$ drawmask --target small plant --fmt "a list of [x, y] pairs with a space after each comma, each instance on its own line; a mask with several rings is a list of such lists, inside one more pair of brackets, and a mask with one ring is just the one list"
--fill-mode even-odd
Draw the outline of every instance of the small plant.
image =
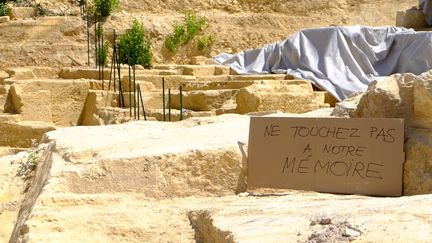
[[29, 180], [32, 176], [38, 164], [38, 154], [40, 150], [39, 149], [35, 149], [31, 151], [30, 151], [25, 161], [22, 162], [16, 175], [22, 177], [25, 181]]
[[189, 13], [188, 12], [184, 18], [184, 23], [186, 30], [186, 34], [184, 38], [183, 43], [185, 44], [187, 43], [197, 35], [203, 28], [207, 22], [207, 19], [204, 17], [198, 17], [193, 13]]
[[199, 52], [200, 51], [203, 52], [207, 49], [211, 47], [213, 44], [215, 39], [214, 35], [205, 35], [207, 36], [202, 36], [198, 38], [198, 43], [197, 43]]
[[186, 14], [183, 20], [183, 24], [175, 23], [173, 26], [173, 33], [167, 36], [165, 43], [165, 47], [169, 50], [174, 53], [176, 52], [179, 46], [187, 44], [190, 41], [201, 31], [202, 31], [208, 20], [204, 17], [198, 17], [192, 12]]
[[120, 56], [120, 61], [124, 64], [135, 65], [139, 64], [146, 68], [150, 68], [152, 65], [152, 53], [151, 48], [152, 44], [149, 36], [145, 34], [144, 27], [135, 19], [132, 24], [132, 28], [124, 33], [120, 38], [119, 42]]
[[0, 0], [0, 16], [4, 16], [8, 15], [8, 7], [6, 3], [6, 0]]
[[94, 9], [96, 14], [100, 16], [105, 17], [109, 16], [119, 5], [119, 0], [93, 0]]
[[96, 51], [98, 55], [98, 65], [102, 66], [106, 66], [108, 62], [108, 57], [109, 45], [108, 41], [105, 41], [102, 45], [102, 47], [100, 48], [96, 48]]
[[174, 27], [174, 32], [167, 37], [165, 41], [165, 45], [171, 52], [175, 53], [177, 50], [178, 46], [182, 44], [183, 38], [183, 37], [185, 34], [185, 29], [183, 25], [175, 24]]

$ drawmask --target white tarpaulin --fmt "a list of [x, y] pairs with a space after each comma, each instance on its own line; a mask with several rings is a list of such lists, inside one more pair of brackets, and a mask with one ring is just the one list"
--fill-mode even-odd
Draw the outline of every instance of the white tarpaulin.
[[242, 52], [232, 55], [223, 53], [213, 58], [218, 62], [229, 66], [240, 74], [287, 73], [301, 79], [311, 80], [316, 86], [328, 91], [341, 101], [354, 92], [365, 91], [369, 83], [377, 76], [388, 76], [395, 73], [408, 73], [420, 74], [432, 68], [432, 32], [417, 32], [409, 29], [393, 27], [373, 27], [351, 26], [349, 27], [330, 27], [304, 30], [283, 41], [267, 45], [262, 48]]

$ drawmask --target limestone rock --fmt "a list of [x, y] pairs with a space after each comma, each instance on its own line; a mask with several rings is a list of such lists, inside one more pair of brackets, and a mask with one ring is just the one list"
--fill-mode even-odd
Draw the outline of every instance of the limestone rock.
[[387, 77], [379, 78], [370, 84], [365, 94], [361, 97], [356, 110], [353, 115], [354, 117], [395, 118], [405, 118], [410, 122], [414, 114], [413, 103], [414, 98], [413, 96], [414, 80], [417, 76], [410, 74], [398, 74]]
[[206, 65], [217, 64], [213, 59], [203, 56], [193, 56], [192, 58], [191, 56], [190, 64], [193, 65]]
[[35, 17], [36, 13], [34, 8], [32, 7], [12, 7], [10, 8], [9, 9], [9, 15], [11, 18], [12, 19], [19, 19], [30, 18]]
[[10, 75], [8, 75], [10, 74], [2, 70], [0, 70], [0, 85], [4, 85], [4, 80], [8, 78], [9, 78]]
[[[215, 74], [215, 65], [183, 65], [183, 75], [202, 76], [210, 76]], [[225, 65], [224, 68], [227, 68]]]
[[[182, 100], [183, 108], [195, 111], [210, 111], [218, 109], [222, 107], [223, 105], [231, 100], [235, 99], [238, 90], [224, 89], [219, 89], [215, 90], [193, 91], [183, 92], [183, 96]], [[177, 92], [172, 95], [172, 108], [180, 109], [179, 93]]]
[[429, 159], [432, 152], [432, 138], [431, 134], [432, 128], [432, 107], [430, 103], [432, 100], [432, 76], [430, 71], [418, 76], [411, 74], [398, 74], [388, 77], [379, 79], [371, 84], [366, 92], [360, 99], [359, 103], [355, 112], [351, 113], [353, 117], [399, 118], [405, 118], [406, 127], [405, 132], [407, 140], [405, 144], [406, 161], [404, 165], [404, 195], [432, 193], [432, 186], [431, 173], [432, 163]]
[[355, 93], [351, 95], [346, 99], [340, 102], [336, 103], [335, 107], [331, 114], [332, 116], [339, 117], [347, 117], [345, 118], [353, 117], [356, 110], [359, 102], [364, 93], [360, 92], [359, 93]]
[[[65, 79], [82, 79], [80, 78], [89, 79], [99, 79], [99, 71], [98, 69], [94, 69], [74, 68], [63, 68], [59, 73], [59, 77]], [[105, 80], [109, 80], [110, 75], [110, 71], [109, 69], [105, 69], [103, 73], [104, 77]]]
[[324, 95], [318, 96], [322, 98], [321, 102], [316, 100], [316, 95], [313, 91], [310, 83], [306, 81], [298, 80], [295, 81], [288, 80], [284, 81], [278, 81], [277, 84], [257, 84], [241, 89], [240, 90], [237, 96], [237, 112], [241, 114], [252, 112], [257, 112], [273, 110], [278, 110], [289, 113], [303, 113], [317, 109], [324, 105]]
[[[246, 142], [249, 118], [237, 115], [210, 118], [190, 119], [179, 123], [143, 122], [135, 122], [116, 126], [88, 127], [77, 127], [62, 129], [57, 133], [48, 133], [43, 142], [55, 142], [56, 146], [52, 155], [51, 167], [42, 165], [38, 170], [39, 178], [48, 178], [46, 183], [34, 182], [37, 190], [41, 184], [46, 184], [38, 197], [31, 193], [27, 194], [21, 209], [12, 240], [26, 238], [30, 240], [42, 242], [102, 239], [106, 242], [118, 242], [132, 237], [136, 240], [142, 242], [162, 241], [189, 242], [193, 241], [193, 232], [187, 217], [187, 198], [180, 204], [181, 197], [215, 196], [230, 195], [245, 189], [244, 172], [245, 154], [239, 144]], [[54, 239], [48, 232], [55, 232]], [[32, 214], [31, 218], [26, 219], [26, 215]], [[167, 201], [163, 207], [160, 201]], [[68, 215], [67, 211], [78, 217]], [[202, 135], [205, 130], [206, 137]]]
[[10, 21], [10, 17], [8, 16], [0, 16], [0, 23], [4, 23]]
[[0, 134], [3, 134], [0, 137], [0, 146], [6, 146], [26, 148], [33, 146], [33, 141], [39, 142], [44, 133], [57, 129], [52, 123], [40, 122], [11, 121], [0, 121]]
[[0, 226], [0, 242], [8, 242], [10, 236], [20, 208], [20, 203], [24, 196], [24, 191], [26, 186], [26, 182], [22, 178], [17, 175], [22, 167], [22, 163], [26, 161], [28, 154], [25, 152], [4, 156], [0, 153]]
[[[377, 198], [357, 196], [346, 196], [288, 191], [283, 193], [253, 193], [248, 196], [234, 199], [224, 199], [223, 206], [209, 205], [207, 209], [203, 207], [189, 213], [189, 217], [193, 226], [196, 230], [196, 239], [201, 242], [339, 242], [349, 242], [354, 240], [361, 242], [379, 242], [388, 240], [397, 242], [416, 241], [423, 242], [431, 236], [432, 232], [429, 226], [428, 217], [432, 217], [432, 210], [428, 205], [432, 200], [432, 195], [410, 197], [390, 198]], [[215, 204], [219, 203], [215, 199]]]
[[82, 120], [81, 125], [100, 125], [113, 124], [120, 123], [121, 118], [115, 117], [115, 114], [121, 114], [116, 112], [111, 113], [107, 112], [106, 107], [116, 107], [118, 100], [118, 96], [111, 92], [103, 91], [90, 91], [87, 97], [85, 102], [84, 113]]
[[399, 11], [397, 12], [396, 21], [396, 26], [400, 27], [411, 28], [424, 28], [428, 27], [427, 23], [426, 22], [425, 16], [421, 10], [414, 8], [411, 9], [403, 11]]
[[[196, 80], [196, 76], [186, 75], [169, 75], [165, 76], [157, 75], [136, 75], [135, 79], [136, 83], [141, 85], [142, 87], [144, 83], [153, 83], [153, 87], [159, 89], [163, 88], [162, 87], [162, 78], [164, 78], [165, 82], [165, 89], [168, 89], [170, 87], [173, 89], [178, 89], [180, 85], [184, 82], [192, 82]], [[124, 92], [128, 92], [129, 91], [129, 87], [128, 76], [123, 76], [122, 81], [122, 87]], [[133, 81], [131, 84], [131, 89], [133, 89]]]
[[25, 120], [34, 120], [51, 121], [58, 126], [69, 126], [79, 124], [81, 120], [85, 102], [89, 88], [89, 84], [87, 81], [75, 80], [46, 80], [34, 81], [18, 81], [13, 84], [9, 92], [8, 97], [12, 102], [14, 111], [22, 115]]
[[37, 121], [52, 122], [51, 92], [47, 90], [40, 90], [32, 92], [22, 92], [22, 86], [18, 85], [13, 85], [10, 90], [10, 94], [9, 95], [11, 98], [15, 113], [22, 114], [22, 119], [28, 121]]
[[12, 68], [5, 71], [9, 74], [9, 76], [15, 80], [28, 80], [35, 79], [36, 77], [36, 76], [31, 68]]

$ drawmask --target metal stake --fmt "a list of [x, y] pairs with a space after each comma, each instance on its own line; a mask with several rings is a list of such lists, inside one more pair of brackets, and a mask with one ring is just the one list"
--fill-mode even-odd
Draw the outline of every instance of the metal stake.
[[171, 90], [172, 89], [168, 88], [168, 118], [170, 122], [171, 120]]
[[165, 80], [163, 76], [162, 79], [162, 92], [163, 106], [162, 104], [163, 108], [163, 117], [164, 121], [166, 121], [165, 108]]
[[140, 99], [143, 113], [144, 117], [144, 120], [146, 120], [146, 115], [143, 101], [142, 97], [141, 88], [140, 90], [140, 86], [138, 83], [138, 91], [140, 95]]
[[182, 111], [182, 86], [179, 87], [180, 92], [179, 96], [180, 102], [180, 120], [184, 119], [183, 118]]

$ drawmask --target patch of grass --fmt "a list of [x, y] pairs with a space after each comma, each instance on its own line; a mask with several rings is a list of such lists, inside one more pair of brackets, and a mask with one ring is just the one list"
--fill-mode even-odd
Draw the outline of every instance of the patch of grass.
[[183, 38], [185, 34], [185, 29], [183, 25], [175, 24], [173, 33], [168, 36], [165, 41], [165, 45], [170, 51], [175, 53], [177, 50], [178, 46], [182, 44]]
[[186, 34], [183, 41], [185, 45], [187, 43], [197, 35], [203, 28], [206, 24], [208, 20], [204, 17], [198, 17], [193, 13], [189, 13], [188, 12], [184, 18], [184, 25], [186, 30]]
[[16, 175], [21, 177], [26, 181], [27, 181], [33, 176], [33, 172], [34, 172], [39, 162], [38, 154], [40, 150], [39, 149], [35, 149], [31, 151], [30, 151], [25, 161], [22, 162]]
[[178, 50], [179, 46], [185, 45], [201, 32], [207, 23], [207, 19], [204, 17], [198, 17], [195, 13], [190, 12], [185, 15], [182, 24], [176, 23], [173, 26], [173, 32], [166, 37], [165, 43], [165, 47], [169, 50], [174, 53]]
[[119, 40], [120, 58], [120, 62], [124, 64], [135, 65], [139, 64], [146, 68], [150, 68], [152, 65], [152, 57], [153, 59], [152, 50], [152, 44], [150, 36], [146, 34], [143, 25], [134, 19], [131, 29], [127, 31], [121, 36]]
[[215, 38], [213, 34], [209, 35], [207, 35], [199, 37], [198, 40], [197, 44], [198, 48], [199, 51], [204, 52], [204, 51], [209, 49], [213, 44], [215, 40]]

